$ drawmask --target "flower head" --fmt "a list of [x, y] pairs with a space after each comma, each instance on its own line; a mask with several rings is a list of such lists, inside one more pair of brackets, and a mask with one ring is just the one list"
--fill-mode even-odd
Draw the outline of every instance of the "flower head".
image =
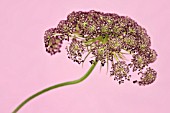
[[138, 53], [133, 55], [133, 59], [131, 61], [133, 62], [129, 65], [133, 66], [133, 71], [139, 70], [139, 71], [143, 69], [145, 69], [143, 68], [149, 65], [149, 64], [154, 62], [156, 60], [157, 56], [157, 54], [155, 50], [148, 48], [143, 52], [143, 50], [141, 53], [141, 51]]
[[153, 68], [152, 70], [149, 66], [149, 68], [146, 68], [146, 72], [142, 73], [139, 74], [143, 74], [142, 75], [139, 81], [135, 80], [137, 81], [134, 81], [134, 83], [138, 83], [140, 85], [144, 85], [142, 86], [148, 85], [154, 82], [156, 78], [157, 74], [157, 73]]
[[72, 59], [73, 61], [78, 63], [79, 65], [82, 61], [83, 63], [82, 54], [83, 54], [85, 49], [83, 45], [82, 46], [82, 42], [77, 40], [78, 39], [72, 39], [72, 41], [69, 47], [66, 47], [68, 56], [68, 58]]
[[118, 62], [112, 65], [112, 69], [113, 69], [111, 72], [111, 76], [114, 76], [114, 80], [116, 80], [120, 83], [123, 83], [125, 79], [126, 80], [130, 80], [130, 75], [128, 75], [129, 71], [129, 68], [125, 61], [118, 61]]
[[[46, 31], [44, 37], [46, 50], [52, 55], [60, 51], [61, 45], [64, 40], [71, 42], [66, 48], [68, 56], [68, 58], [79, 64], [84, 62], [90, 53], [93, 57], [92, 61], [95, 60], [101, 62], [102, 67], [110, 61], [112, 64], [112, 68], [110, 75], [113, 76], [115, 80], [119, 81], [119, 83], [123, 83], [124, 80], [129, 80], [130, 78], [129, 72], [131, 67], [133, 71], [141, 71], [146, 68], [149, 64], [154, 62], [157, 57], [156, 51], [150, 48], [151, 44], [151, 40], [147, 33], [146, 29], [137, 24], [134, 20], [126, 16], [120, 16], [116, 14], [112, 13], [105, 13], [97, 11], [91, 10], [87, 12], [79, 11], [74, 13], [74, 11], [68, 15], [66, 20], [61, 20], [56, 28], [52, 28]], [[132, 55], [131, 63], [125, 62], [125, 58], [124, 54], [128, 54]], [[126, 53], [122, 52], [125, 51]], [[144, 79], [141, 80], [144, 81]]]
[[46, 49], [46, 51], [52, 55], [58, 52], [60, 52], [60, 50], [62, 43], [62, 36], [60, 35], [55, 35], [58, 33], [56, 28], [52, 28], [46, 31], [45, 32], [44, 40]]

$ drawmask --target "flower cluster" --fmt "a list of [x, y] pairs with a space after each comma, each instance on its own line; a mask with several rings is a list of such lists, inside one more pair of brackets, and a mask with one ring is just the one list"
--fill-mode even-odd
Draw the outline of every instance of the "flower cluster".
[[[84, 62], [89, 54], [93, 55], [93, 58], [91, 64], [93, 60], [101, 61], [101, 66], [103, 66], [110, 61], [112, 63], [112, 67], [110, 73], [111, 76], [120, 83], [122, 83], [126, 80], [130, 80], [129, 72], [131, 67], [133, 71], [138, 71], [140, 72], [151, 63], [155, 61], [157, 57], [156, 51], [150, 48], [151, 42], [150, 38], [147, 33], [146, 29], [137, 24], [134, 20], [126, 16], [120, 16], [116, 14], [112, 13], [105, 13], [92, 10], [86, 12], [81, 11], [73, 12], [68, 15], [66, 20], [61, 20], [56, 28], [52, 28], [46, 31], [44, 36], [46, 51], [52, 55], [60, 51], [61, 45], [64, 40], [71, 42], [66, 48], [68, 56], [68, 58], [79, 64]], [[145, 85], [150, 84], [155, 81], [156, 75], [156, 71], [155, 71], [149, 67], [146, 72], [142, 74], [141, 80], [134, 82], [140, 85]], [[124, 60], [125, 58], [123, 50], [132, 56], [131, 63], [127, 64]]]
[[57, 32], [58, 32], [56, 28], [52, 28], [50, 29], [45, 32], [44, 40], [47, 53], [48, 52], [52, 55], [58, 52], [60, 52], [60, 50], [62, 43], [62, 36], [58, 35], [57, 36]]
[[115, 80], [119, 81], [119, 84], [123, 83], [125, 78], [125, 80], [130, 80], [131, 75], [128, 75], [129, 71], [129, 68], [125, 61], [118, 61], [117, 63], [113, 64], [112, 68], [114, 69], [111, 71], [111, 77], [112, 75], [115, 76], [114, 79]]
[[144, 72], [142, 72], [138, 74], [142, 74], [141, 79], [140, 81], [135, 80], [135, 81], [132, 82], [137, 83], [140, 85], [147, 85], [154, 82], [156, 78], [157, 74], [157, 72], [149, 67], [150, 68], [146, 68], [146, 72], [142, 73]]

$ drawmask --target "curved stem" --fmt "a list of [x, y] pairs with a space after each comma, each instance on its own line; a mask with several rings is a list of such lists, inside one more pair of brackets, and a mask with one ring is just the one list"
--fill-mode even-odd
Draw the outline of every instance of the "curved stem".
[[80, 78], [76, 80], [65, 82], [54, 85], [44, 89], [34, 94], [22, 102], [12, 113], [16, 113], [27, 103], [31, 100], [40, 95], [44, 93], [54, 89], [57, 88], [64, 86], [75, 84], [79, 83], [86, 79], [91, 73], [95, 67], [97, 63], [96, 60], [91, 66], [87, 72], [86, 71], [85, 75]]

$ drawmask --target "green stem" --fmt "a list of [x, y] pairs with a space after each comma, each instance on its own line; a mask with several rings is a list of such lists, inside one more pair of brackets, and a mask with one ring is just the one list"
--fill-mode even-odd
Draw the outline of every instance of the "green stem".
[[86, 79], [91, 73], [95, 67], [97, 63], [96, 60], [91, 66], [84, 76], [83, 76], [80, 78], [76, 80], [65, 82], [51, 86], [40, 91], [34, 94], [21, 103], [12, 113], [16, 113], [27, 103], [31, 100], [40, 95], [44, 93], [54, 89], [57, 88], [64, 86], [75, 84], [79, 83]]

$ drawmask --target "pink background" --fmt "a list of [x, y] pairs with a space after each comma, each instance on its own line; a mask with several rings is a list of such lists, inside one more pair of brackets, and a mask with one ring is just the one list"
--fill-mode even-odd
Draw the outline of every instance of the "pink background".
[[77, 85], [60, 88], [47, 93], [37, 98], [29, 103], [21, 109], [20, 113], [170, 113], [170, 71], [169, 66], [170, 62], [169, 58], [170, 52], [170, 13], [169, 0], [99, 0], [38, 0], [0, 0], [0, 113], [9, 113], [22, 101], [32, 94], [48, 86], [58, 83], [79, 78], [88, 70], [90, 64], [86, 62], [84, 68], [68, 59], [64, 47], [61, 54], [51, 56], [45, 52], [45, 49], [43, 39], [44, 31], [49, 28], [56, 26], [60, 20], [65, 19], [68, 14], [73, 11], [80, 11], [78, 10], [88, 11], [92, 9], [99, 11], [116, 13], [120, 15], [126, 15], [136, 20], [141, 25], [147, 29], [148, 33], [152, 38], [152, 48], [156, 49], [159, 55], [157, 61], [151, 66], [158, 71], [158, 77], [155, 83], [149, 86], [141, 87], [128, 82], [122, 85], [120, 85], [107, 75], [106, 74], [106, 68], [102, 70], [102, 72], [99, 71], [99, 64], [90, 77], [82, 83]]

